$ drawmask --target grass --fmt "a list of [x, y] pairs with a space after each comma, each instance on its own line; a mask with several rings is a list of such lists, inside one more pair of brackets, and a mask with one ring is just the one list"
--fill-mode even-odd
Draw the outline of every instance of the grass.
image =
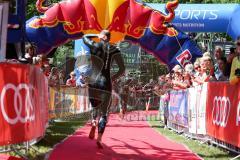
[[[68, 120], [60, 121], [56, 121], [49, 123], [49, 126], [46, 131], [44, 138], [40, 140], [37, 144], [33, 145], [33, 149], [30, 149], [28, 153], [29, 154], [25, 154], [25, 151], [23, 150], [19, 150], [21, 151], [17, 152], [23, 155], [27, 155], [27, 157], [28, 159], [33, 160], [44, 160], [46, 154], [47, 154], [53, 149], [54, 145], [61, 142], [63, 140], [68, 136], [72, 134], [76, 131], [76, 129], [80, 128], [85, 125], [85, 124], [88, 119], [88, 117], [84, 116], [78, 116], [82, 118], [76, 118]], [[16, 153], [10, 152], [10, 155], [12, 155], [16, 156]]]
[[168, 129], [164, 129], [163, 124], [162, 124], [158, 121], [149, 121], [150, 124], [152, 128], [156, 129], [159, 132], [164, 136], [174, 141], [175, 142], [180, 143], [185, 145], [191, 150], [195, 153], [197, 154], [205, 160], [227, 160], [232, 158], [238, 155], [236, 155], [220, 148], [206, 144], [201, 144], [199, 141], [186, 139], [184, 136], [176, 134], [176, 133]]
[[[56, 144], [61, 142], [63, 140], [68, 136], [74, 133], [76, 129], [80, 128], [85, 124], [88, 119], [88, 117], [84, 116], [78, 116], [82, 118], [75, 118], [70, 120], [62, 121], [58, 121], [52, 122], [50, 123], [45, 136], [43, 139], [33, 146], [34, 149], [30, 149], [30, 150], [27, 155], [28, 159], [33, 160], [43, 160], [46, 154], [50, 152]], [[216, 159], [221, 160], [225, 160], [230, 159], [236, 156], [237, 156], [223, 149], [208, 145], [209, 144], [200, 144], [198, 141], [186, 139], [184, 136], [176, 134], [176, 133], [170, 130], [166, 129], [163, 128], [163, 124], [162, 124], [158, 121], [149, 121], [150, 125], [164, 136], [178, 143], [184, 144], [185, 145], [195, 153], [199, 155], [201, 157], [206, 160], [214, 160]], [[18, 152], [24, 155], [25, 155], [23, 150], [22, 150]], [[11, 152], [10, 154], [12, 155], [16, 155], [16, 153]]]

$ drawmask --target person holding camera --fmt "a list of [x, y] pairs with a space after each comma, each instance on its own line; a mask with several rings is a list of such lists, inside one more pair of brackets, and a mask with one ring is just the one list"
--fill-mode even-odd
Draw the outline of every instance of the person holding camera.
[[239, 83], [240, 81], [240, 36], [237, 38], [236, 47], [237, 56], [233, 59], [231, 68], [230, 79], [230, 84], [234, 85]]

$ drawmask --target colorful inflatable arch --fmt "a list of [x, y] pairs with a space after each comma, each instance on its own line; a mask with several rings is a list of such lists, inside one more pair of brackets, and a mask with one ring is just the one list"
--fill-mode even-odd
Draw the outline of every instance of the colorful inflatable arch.
[[[34, 17], [27, 21], [27, 26], [26, 28], [28, 39], [37, 46], [37, 52], [40, 54], [47, 54], [54, 48], [68, 41], [81, 38], [83, 34], [92, 33], [99, 33], [101, 30], [106, 29], [110, 30], [112, 37], [112, 42], [117, 42], [124, 39], [137, 43], [151, 53], [161, 61], [170, 65], [178, 64], [180, 60], [175, 59], [177, 56], [188, 57], [182, 61], [188, 63], [197, 57], [201, 56], [201, 52], [194, 42], [190, 41], [188, 37], [183, 33], [179, 31], [173, 26], [168, 25], [171, 23], [175, 16], [174, 11], [178, 4], [178, 0], [175, 0], [166, 4], [166, 8], [167, 14], [163, 14], [162, 12], [155, 10], [148, 6], [135, 0], [68, 0], [57, 3], [50, 7], [44, 7], [43, 4], [44, 0], [37, 0], [37, 9], [45, 15], [38, 17]], [[179, 56], [183, 53], [189, 56]]]

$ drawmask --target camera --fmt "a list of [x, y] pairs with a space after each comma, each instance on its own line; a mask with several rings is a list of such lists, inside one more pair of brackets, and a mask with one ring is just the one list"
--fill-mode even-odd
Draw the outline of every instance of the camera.
[[237, 68], [235, 71], [235, 75], [238, 77], [240, 77], [240, 68]]

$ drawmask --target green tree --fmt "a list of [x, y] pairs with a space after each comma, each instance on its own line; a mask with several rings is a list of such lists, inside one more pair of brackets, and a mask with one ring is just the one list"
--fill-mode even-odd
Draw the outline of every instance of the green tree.
[[[27, 18], [28, 19], [34, 16], [38, 16], [42, 14], [40, 13], [36, 10], [36, 5], [35, 7], [36, 3], [37, 0], [27, 0], [27, 10], [26, 14]], [[49, 5], [55, 3], [59, 2], [61, 0], [46, 0], [46, 3], [47, 1]]]
[[[74, 45], [73, 47], [73, 42], [69, 42], [59, 47], [58, 48], [54, 56], [54, 64], [58, 66], [61, 65], [63, 65], [65, 62], [66, 57], [73, 57], [73, 51]], [[41, 13], [39, 13], [36, 9], [36, 1], [38, 0], [27, 0], [27, 9], [26, 13], [27, 19], [29, 19], [34, 16], [38, 16], [43, 14]], [[48, 0], [48, 5], [59, 2], [61, 0]]]

